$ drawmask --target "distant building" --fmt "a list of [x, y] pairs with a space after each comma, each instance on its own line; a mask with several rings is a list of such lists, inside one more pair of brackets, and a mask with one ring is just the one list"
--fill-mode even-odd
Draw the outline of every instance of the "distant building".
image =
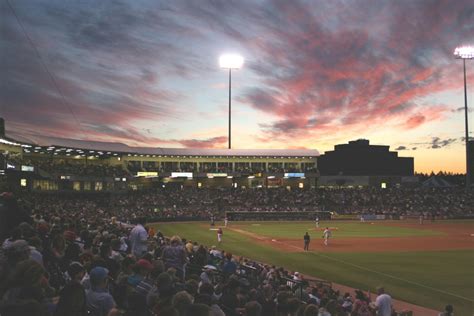
[[410, 177], [414, 175], [414, 159], [411, 157], [398, 157], [398, 153], [393, 151], [389, 151], [389, 146], [374, 145], [370, 145], [368, 140], [361, 139], [359, 140], [351, 141], [347, 144], [340, 144], [335, 146], [335, 150], [326, 152], [318, 158], [318, 166], [321, 176], [391, 176]]

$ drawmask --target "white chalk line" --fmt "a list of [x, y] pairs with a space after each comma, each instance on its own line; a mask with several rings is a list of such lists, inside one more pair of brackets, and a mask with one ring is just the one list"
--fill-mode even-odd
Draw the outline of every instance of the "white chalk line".
[[[388, 277], [397, 280], [401, 281], [431, 290], [437, 292], [472, 302], [474, 302], [474, 300], [452, 293], [442, 290], [425, 285], [420, 283], [408, 280], [401, 278], [382, 272], [374, 270], [349, 262], [339, 259], [328, 256], [315, 251], [310, 251], [308, 252], [337, 262], [338, 262], [355, 267], [359, 269], [374, 273]], [[273, 242], [280, 243], [298, 250], [305, 250], [303, 248], [286, 243], [276, 240], [272, 240]]]

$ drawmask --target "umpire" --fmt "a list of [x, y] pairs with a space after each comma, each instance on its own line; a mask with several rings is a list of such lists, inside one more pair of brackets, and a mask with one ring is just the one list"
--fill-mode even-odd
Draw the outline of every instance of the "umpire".
[[310, 236], [307, 231], [306, 234], [304, 236], [304, 249], [305, 251], [309, 251], [310, 237]]

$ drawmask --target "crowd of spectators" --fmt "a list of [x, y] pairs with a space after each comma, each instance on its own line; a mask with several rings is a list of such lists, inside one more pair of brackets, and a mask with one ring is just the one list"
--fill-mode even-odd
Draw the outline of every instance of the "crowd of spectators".
[[128, 315], [205, 316], [237, 315], [254, 316], [308, 316], [312, 315], [332, 316], [364, 315], [372, 309], [382, 308], [376, 299], [371, 305], [369, 298], [361, 291], [355, 291], [355, 298], [349, 293], [341, 293], [333, 289], [330, 284], [322, 282], [311, 283], [297, 272], [288, 271], [283, 268], [259, 263], [243, 258], [238, 258], [223, 250], [201, 244], [175, 236], [167, 238], [151, 227], [146, 227], [144, 218], [139, 218], [136, 226], [124, 224], [98, 210], [96, 205], [91, 203], [72, 213], [69, 204], [50, 205], [54, 208], [49, 211], [34, 209], [31, 213], [20, 205], [12, 194], [3, 194], [0, 199], [1, 228], [0, 233], [1, 248], [0, 255], [0, 314], [4, 316], [15, 315]]
[[52, 214], [59, 213], [66, 209], [74, 215], [83, 216], [89, 209], [109, 218], [113, 216], [124, 222], [140, 217], [152, 219], [183, 219], [208, 220], [212, 214], [222, 219], [228, 211], [243, 212], [305, 212], [326, 211], [334, 214], [375, 215], [383, 214], [397, 218], [401, 216], [418, 218], [421, 214], [426, 218], [452, 218], [474, 213], [474, 193], [460, 188], [434, 188], [404, 189], [400, 188], [384, 189], [371, 188], [357, 189], [298, 189], [288, 190], [284, 188], [234, 189], [222, 189], [166, 187], [153, 190], [111, 194], [112, 193], [82, 195], [78, 194], [53, 194], [29, 193], [23, 198], [35, 211]]
[[268, 164], [260, 162], [256, 163], [244, 162], [238, 162], [234, 163], [226, 162], [203, 162], [198, 164], [193, 162], [165, 162], [159, 163], [155, 161], [147, 161], [129, 160], [127, 163], [127, 169], [132, 172], [145, 171], [154, 172], [187, 172], [210, 173], [229, 173], [236, 172], [245, 174], [269, 172], [274, 173], [283, 173], [288, 172], [292, 173], [299, 172], [306, 172], [317, 173], [318, 171], [314, 164], [304, 164], [300, 166], [295, 163], [288, 164], [278, 163], [268, 163]]
[[130, 175], [127, 170], [123, 170], [122, 166], [115, 166], [99, 164], [95, 164], [91, 162], [87, 162], [83, 159], [82, 161], [74, 161], [64, 160], [60, 159], [56, 160], [46, 160], [45, 161], [37, 160], [33, 163], [40, 169], [49, 173], [53, 175], [68, 175], [102, 177], [126, 177]]

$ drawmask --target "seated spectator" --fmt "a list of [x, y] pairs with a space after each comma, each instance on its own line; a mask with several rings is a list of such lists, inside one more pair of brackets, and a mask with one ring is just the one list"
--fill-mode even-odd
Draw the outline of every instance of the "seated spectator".
[[75, 280], [66, 285], [61, 291], [59, 296], [59, 300], [55, 311], [53, 316], [84, 316], [88, 315], [86, 302], [86, 298], [85, 291], [82, 285]]
[[210, 316], [210, 311], [209, 307], [203, 304], [192, 304], [188, 309], [186, 314], [182, 314], [182, 315], [189, 316]]
[[133, 268], [133, 273], [128, 278], [128, 284], [134, 288], [141, 282], [146, 279], [149, 275], [153, 268], [153, 266], [149, 261], [144, 259], [139, 259]]
[[190, 294], [185, 291], [180, 291], [173, 296], [172, 300], [172, 304], [174, 308], [178, 311], [180, 315], [187, 315], [188, 311], [188, 310], [193, 303], [194, 299]]
[[100, 267], [94, 267], [90, 272], [90, 277], [91, 289], [86, 291], [86, 296], [87, 308], [90, 316], [104, 316], [108, 314], [113, 307], [117, 306], [112, 296], [108, 291], [108, 276], [109, 272], [106, 268]]
[[261, 316], [262, 314], [262, 306], [256, 301], [249, 301], [245, 306], [245, 315], [248, 316]]

